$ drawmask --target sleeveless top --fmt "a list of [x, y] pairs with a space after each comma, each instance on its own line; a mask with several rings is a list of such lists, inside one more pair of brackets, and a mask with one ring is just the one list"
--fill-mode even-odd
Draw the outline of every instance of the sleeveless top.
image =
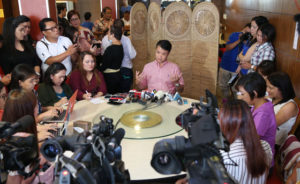
[[[281, 145], [284, 141], [288, 135], [288, 134], [292, 128], [296, 120], [297, 116], [297, 115], [293, 117], [292, 117], [288, 120], [279, 126], [277, 127], [276, 138], [276, 143], [277, 145]], [[279, 104], [275, 105], [274, 108], [275, 115], [279, 112], [282, 107], [288, 103], [291, 102], [297, 105], [295, 101], [292, 99], [289, 100], [289, 101]]]

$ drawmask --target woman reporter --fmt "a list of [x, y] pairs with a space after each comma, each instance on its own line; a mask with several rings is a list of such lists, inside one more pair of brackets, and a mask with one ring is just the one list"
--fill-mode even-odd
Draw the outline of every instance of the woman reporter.
[[[19, 119], [26, 115], [29, 115], [33, 117], [37, 116], [37, 100], [33, 92], [32, 91], [28, 91], [21, 89], [15, 89], [10, 92], [6, 101], [2, 120], [3, 121], [9, 122], [13, 124], [14, 123]], [[35, 175], [26, 179], [23, 176], [19, 175], [17, 171], [10, 171], [7, 178], [7, 182], [5, 183], [13, 183], [11, 184], [20, 183], [29, 183], [33, 180]], [[42, 135], [38, 137], [37, 132], [37, 127], [35, 123], [31, 123], [31, 124], [32, 125], [22, 132], [15, 133], [13, 136], [24, 137], [26, 137], [30, 135], [33, 135], [37, 138], [40, 138], [44, 136]], [[37, 154], [36, 153], [36, 158], [38, 158], [38, 145], [37, 140], [34, 145], [30, 145], [34, 149]], [[31, 169], [31, 164], [30, 164], [25, 167], [25, 172], [30, 172], [32, 168]]]
[[[253, 72], [248, 74], [241, 77], [236, 86], [238, 90], [237, 98], [243, 100], [250, 106], [252, 106], [251, 110], [255, 125], [257, 133], [260, 137], [261, 140], [267, 141], [270, 145], [272, 149], [273, 154], [275, 153], [275, 149], [276, 125], [276, 120], [272, 102], [265, 99], [266, 89], [266, 83], [262, 76], [255, 72]], [[272, 161], [272, 166], [274, 164]]]
[[275, 72], [268, 76], [267, 81], [267, 91], [269, 96], [272, 100], [276, 117], [277, 130], [276, 135], [276, 145], [280, 145], [283, 143], [294, 124], [295, 124], [298, 113], [298, 107], [296, 103], [293, 99], [295, 98], [295, 92], [292, 83], [287, 73], [281, 72]]
[[12, 22], [4, 24], [3, 31], [3, 35], [4, 39], [2, 52], [1, 55], [1, 62], [2, 68], [5, 74], [11, 73], [14, 67], [19, 64], [26, 64], [33, 68], [36, 73], [40, 73], [40, 69], [39, 60], [33, 47], [29, 42], [25, 40], [27, 37], [27, 22], [31, 20], [25, 16], [18, 16], [18, 17], [6, 20]]
[[52, 106], [56, 107], [60, 107], [64, 104], [68, 102], [68, 100], [72, 95], [73, 93], [69, 85], [65, 83], [66, 73], [66, 67], [61, 63], [52, 63], [48, 68], [45, 73], [44, 79], [44, 83], [40, 84], [37, 91], [38, 93], [38, 98], [41, 103], [42, 106], [45, 107]]
[[[247, 74], [248, 70], [248, 68], [244, 68], [242, 64], [246, 63], [250, 63], [252, 55], [258, 43], [257, 42], [257, 32], [258, 30], [263, 24], [268, 23], [268, 19], [266, 17], [262, 16], [257, 16], [252, 18], [251, 23], [250, 34], [251, 32], [252, 39], [247, 41], [247, 43], [243, 45], [243, 49], [238, 56], [241, 65], [238, 68], [236, 72], [240, 72], [240, 69], [242, 74]], [[244, 70], [241, 70], [242, 69]]]
[[225, 103], [219, 114], [220, 127], [224, 135], [230, 144], [230, 151], [228, 152], [221, 151], [221, 152], [227, 172], [239, 182], [237, 183], [248, 183], [265, 184], [268, 174], [268, 170], [271, 164], [272, 158], [272, 151], [270, 145], [266, 141], [260, 140], [259, 136], [256, 131], [255, 125], [252, 117], [251, 112], [248, 106], [244, 101], [240, 100], [232, 100]]
[[77, 70], [73, 71], [70, 77], [70, 85], [71, 87], [74, 91], [78, 89], [78, 93], [77, 98], [79, 100], [86, 99], [86, 100], [91, 98], [92, 97], [99, 97], [107, 93], [106, 86], [106, 84], [103, 76], [101, 72], [96, 69], [96, 64], [95, 59], [93, 55], [87, 52], [85, 52], [80, 55], [78, 63], [79, 66]]
[[274, 26], [268, 23], [264, 24], [258, 28], [256, 38], [257, 36], [257, 44], [251, 58], [250, 64], [249, 62], [245, 62], [241, 63], [242, 68], [247, 69], [251, 69], [252, 72], [256, 70], [257, 66], [264, 60], [267, 60], [274, 61], [275, 57], [275, 52], [272, 43], [275, 38], [275, 30]]
[[79, 32], [79, 36], [77, 42], [79, 44], [79, 48], [80, 52], [83, 52], [88, 51], [92, 53], [94, 54], [92, 55], [99, 55], [100, 53], [100, 48], [98, 48], [92, 44], [96, 42], [100, 44], [102, 42], [100, 41], [96, 41], [93, 34], [89, 29], [84, 27], [80, 25], [80, 14], [76, 10], [72, 10], [68, 12], [67, 16], [71, 26], [75, 27]]
[[[37, 98], [37, 94], [34, 88], [37, 83], [37, 75], [33, 69], [29, 66], [25, 64], [19, 64], [13, 69], [12, 73], [11, 86], [10, 84], [11, 89], [23, 89], [27, 91], [34, 92]], [[51, 106], [51, 107], [42, 108], [39, 102], [38, 103], [38, 111], [39, 115], [36, 118], [36, 122], [38, 123], [44, 120], [45, 119], [49, 119], [53, 117], [58, 116], [58, 111], [62, 111], [62, 108], [58, 107]]]

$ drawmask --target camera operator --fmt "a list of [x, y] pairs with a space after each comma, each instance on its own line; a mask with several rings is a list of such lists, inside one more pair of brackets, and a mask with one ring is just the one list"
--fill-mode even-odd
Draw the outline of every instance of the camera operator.
[[[228, 152], [221, 151], [222, 158], [228, 173], [239, 183], [250, 183], [261, 184], [265, 183], [268, 175], [268, 171], [271, 164], [272, 158], [272, 151], [270, 145], [266, 141], [260, 140], [255, 128], [254, 122], [252, 117], [251, 112], [248, 106], [244, 101], [240, 100], [231, 100], [226, 103], [220, 111], [218, 118], [220, 122], [221, 131], [229, 142], [230, 144], [230, 151]], [[188, 183], [187, 177], [177, 181], [176, 184], [184, 184]], [[196, 114], [198, 110], [194, 110], [194, 114]]]
[[229, 89], [228, 82], [230, 79], [235, 73], [238, 67], [238, 63], [236, 61], [238, 55], [241, 51], [245, 40], [247, 40], [249, 35], [250, 29], [251, 24], [249, 23], [247, 24], [246, 24], [241, 32], [236, 32], [232, 33], [229, 37], [229, 41], [226, 44], [226, 50], [222, 58], [221, 65], [220, 63], [219, 75], [218, 84], [221, 94], [222, 98], [226, 98], [230, 97], [230, 93]]
[[[32, 92], [28, 92], [23, 90], [12, 90], [9, 94], [7, 100], [5, 104], [3, 116], [2, 121], [4, 121], [14, 123], [20, 118], [26, 115], [30, 115], [33, 117], [37, 112], [36, 103], [37, 105], [37, 100], [35, 96]], [[35, 176], [34, 174], [30, 177], [26, 179], [22, 176], [16, 171], [8, 171], [7, 183], [11, 183], [15, 184], [20, 183], [31, 183]], [[32, 126], [28, 128], [25, 132], [19, 132], [14, 134], [13, 136], [24, 137], [26, 137], [32, 134], [37, 138], [37, 128], [35, 123], [32, 123]], [[37, 154], [38, 152], [38, 144], [36, 140], [36, 145], [30, 145]], [[27, 173], [31, 171], [32, 164], [26, 166], [25, 171]], [[38, 158], [38, 153], [37, 155]]]

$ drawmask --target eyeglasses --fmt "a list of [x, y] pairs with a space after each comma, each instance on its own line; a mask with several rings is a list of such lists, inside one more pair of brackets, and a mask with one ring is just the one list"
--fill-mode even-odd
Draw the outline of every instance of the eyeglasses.
[[46, 31], [51, 30], [52, 32], [56, 30], [57, 28], [58, 30], [58, 26], [53, 26], [55, 27], [48, 28], [43, 30]]
[[78, 18], [74, 18], [70, 19], [70, 21], [76, 21], [80, 19]]
[[4, 100], [6, 100], [7, 96], [7, 94], [2, 94], [1, 96], [0, 94], [0, 98]]

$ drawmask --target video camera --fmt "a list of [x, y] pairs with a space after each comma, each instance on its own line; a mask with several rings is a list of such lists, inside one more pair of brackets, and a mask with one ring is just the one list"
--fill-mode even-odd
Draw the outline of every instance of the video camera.
[[[130, 179], [129, 172], [124, 169], [124, 164], [121, 160], [121, 148], [120, 143], [125, 134], [124, 129], [120, 128], [114, 131], [113, 119], [100, 116], [100, 122], [94, 125], [91, 132], [87, 132], [77, 135], [56, 137], [45, 141], [40, 150], [43, 155], [47, 160], [56, 162], [56, 169], [55, 173], [56, 177], [56, 181], [68, 183], [81, 183], [79, 184], [88, 183], [86, 184], [95, 183], [115, 183], [115, 181], [122, 183], [129, 183]], [[65, 151], [73, 151], [72, 155], [69, 157], [64, 154]]]
[[162, 174], [178, 174], [182, 171], [187, 171], [189, 178], [189, 184], [202, 183], [234, 183], [233, 181], [227, 173], [221, 156], [219, 150], [220, 149], [227, 151], [229, 150], [229, 143], [224, 139], [217, 121], [217, 115], [218, 111], [216, 98], [210, 91], [206, 90], [206, 104], [203, 97], [200, 99], [200, 103], [196, 103], [192, 104], [192, 108], [187, 109], [176, 118], [176, 123], [183, 127], [188, 133], [188, 139], [183, 136], [177, 136], [172, 139], [164, 139], [156, 143], [153, 150], [151, 165], [156, 171]]
[[[13, 136], [16, 132], [24, 132], [35, 123], [34, 119], [31, 115], [26, 115], [13, 123], [7, 122], [0, 122], [0, 152], [1, 168], [1, 172], [14, 171], [18, 171], [18, 173], [26, 178], [32, 175], [38, 168], [39, 164], [37, 142], [37, 137], [31, 134], [27, 137], [23, 137]], [[33, 168], [29, 173], [25, 172], [25, 167], [32, 164]]]
[[245, 41], [249, 41], [252, 40], [253, 37], [250, 32], [245, 32], [247, 33], [243, 33], [240, 37], [240, 41], [242, 42]]

